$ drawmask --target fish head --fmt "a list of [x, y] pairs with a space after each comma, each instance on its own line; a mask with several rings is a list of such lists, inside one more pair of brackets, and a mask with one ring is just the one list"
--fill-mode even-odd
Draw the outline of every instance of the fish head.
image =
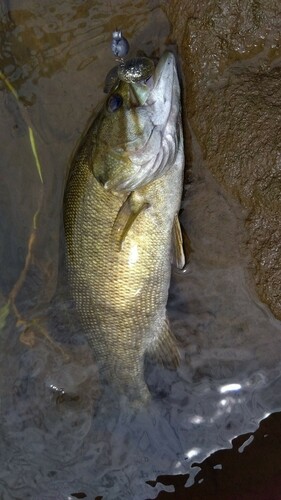
[[164, 52], [155, 69], [151, 60], [147, 58], [138, 58], [128, 61], [127, 66], [120, 67], [118, 82], [115, 87], [110, 93], [101, 112], [94, 149], [92, 155], [92, 167], [94, 176], [107, 190], [115, 192], [130, 192], [144, 186], [158, 178], [172, 168], [177, 153], [180, 136], [180, 90], [174, 54], [170, 52]]

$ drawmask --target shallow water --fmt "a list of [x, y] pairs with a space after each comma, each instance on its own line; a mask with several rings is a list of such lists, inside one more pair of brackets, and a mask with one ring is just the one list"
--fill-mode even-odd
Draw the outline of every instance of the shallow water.
[[[35, 1], [12, 0], [2, 5], [1, 56], [2, 70], [17, 91], [24, 105], [25, 113], [3, 84], [0, 95], [2, 160], [0, 175], [1, 217], [0, 224], [1, 292], [0, 299], [3, 304], [23, 268], [34, 214], [40, 207], [32, 261], [16, 302], [21, 318], [38, 321], [28, 337], [19, 337], [22, 332], [13, 315], [7, 318], [1, 336], [1, 441], [0, 494], [4, 500], [28, 498], [57, 500], [72, 498], [71, 493], [82, 492], [90, 499], [99, 495], [106, 499], [137, 499], [154, 498], [163, 485], [153, 488], [145, 482], [161, 474], [190, 473], [190, 485], [198, 469], [190, 466], [202, 460], [215, 450], [229, 447], [234, 436], [255, 430], [263, 416], [280, 409], [281, 369], [280, 358], [281, 326], [255, 295], [247, 272], [248, 256], [244, 243], [246, 239], [241, 208], [232, 201], [214, 181], [202, 159], [202, 153], [192, 130], [186, 131], [192, 151], [191, 182], [186, 185], [182, 221], [191, 239], [192, 251], [187, 273], [173, 273], [169, 305], [169, 315], [180, 346], [182, 362], [177, 373], [155, 367], [148, 368], [147, 381], [158, 397], [148, 406], [135, 414], [123, 408], [120, 412], [109, 396], [106, 406], [100, 405], [98, 377], [89, 348], [68, 316], [69, 303], [64, 286], [59, 286], [57, 293], [62, 199], [66, 174], [72, 153], [95, 108], [102, 101], [104, 77], [115, 62], [110, 51], [111, 31], [121, 25], [130, 42], [132, 54], [138, 49], [159, 54], [169, 42], [169, 23], [156, 1], [126, 2]], [[43, 186], [36, 170], [27, 132], [27, 118], [34, 131], [43, 172]], [[64, 354], [43, 334], [47, 331], [61, 343]], [[66, 343], [71, 333], [72, 342]]]

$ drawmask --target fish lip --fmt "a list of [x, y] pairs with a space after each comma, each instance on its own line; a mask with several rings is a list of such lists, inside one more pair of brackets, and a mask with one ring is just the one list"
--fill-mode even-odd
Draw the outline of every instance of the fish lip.
[[[161, 57], [155, 69], [154, 77], [154, 85], [151, 91], [150, 100], [151, 105], [151, 99], [155, 99], [155, 93], [159, 91], [159, 87], [164, 85], [165, 89], [169, 88], [171, 83], [171, 79], [173, 80], [174, 75], [176, 72], [176, 60], [174, 55], [171, 51], [166, 51]], [[173, 91], [172, 87], [171, 90], [168, 94], [170, 96]]]
[[176, 66], [176, 62], [174, 54], [170, 51], [165, 51], [160, 58], [158, 64], [156, 65], [155, 72], [155, 78], [154, 76], [156, 83], [162, 76], [162, 72], [167, 68], [165, 67], [172, 65], [173, 70]]
[[177, 71], [176, 60], [174, 54], [167, 50], [162, 56], [156, 68], [154, 77], [155, 79], [155, 83], [146, 102], [146, 106], [151, 107], [153, 114], [152, 120], [153, 124], [164, 131], [168, 122], [176, 118], [180, 109], [180, 88]]

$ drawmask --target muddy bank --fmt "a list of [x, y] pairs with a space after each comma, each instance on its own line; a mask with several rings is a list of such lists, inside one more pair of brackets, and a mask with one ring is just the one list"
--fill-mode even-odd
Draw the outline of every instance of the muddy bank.
[[277, 318], [281, 318], [280, 290], [281, 286], [281, 226], [280, 222], [281, 204], [281, 91], [280, 6], [277, 1], [253, 0], [230, 2], [213, 0], [205, 2], [178, 0], [165, 3], [165, 10], [172, 24], [172, 36], [178, 45], [184, 74], [185, 104], [190, 125], [202, 149], [206, 165], [221, 185], [239, 201], [244, 209], [246, 230], [245, 249], [249, 254], [249, 270], [261, 300], [268, 305]]

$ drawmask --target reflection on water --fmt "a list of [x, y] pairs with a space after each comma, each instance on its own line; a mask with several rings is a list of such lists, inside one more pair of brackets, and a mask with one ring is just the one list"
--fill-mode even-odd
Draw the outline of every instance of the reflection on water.
[[[18, 309], [25, 318], [40, 321], [45, 330], [29, 331], [24, 343], [19, 341], [20, 329], [11, 314], [1, 334], [1, 445], [0, 498], [72, 499], [71, 493], [82, 492], [90, 498], [100, 495], [107, 499], [145, 499], [171, 487], [158, 484], [153, 488], [145, 482], [162, 474], [190, 474], [189, 485], [198, 469], [189, 467], [219, 448], [228, 448], [234, 436], [255, 430], [262, 417], [279, 408], [281, 326], [257, 299], [248, 282], [247, 255], [243, 253], [243, 213], [222, 191], [208, 173], [195, 137], [190, 130], [193, 154], [192, 183], [187, 185], [182, 220], [190, 237], [193, 249], [187, 273], [173, 275], [169, 305], [169, 314], [180, 345], [182, 362], [177, 374], [154, 365], [147, 368], [147, 380], [156, 398], [148, 407], [135, 414], [125, 408], [119, 411], [109, 393], [101, 403], [98, 375], [88, 346], [81, 337], [79, 327], [68, 318], [70, 305], [63, 287], [59, 288], [56, 299], [51, 302], [57, 285], [62, 196], [69, 159], [94, 108], [103, 98], [102, 89], [105, 76], [114, 63], [109, 47], [112, 29], [121, 26], [130, 41], [132, 52], [140, 48], [148, 53], [162, 51], [168, 40], [169, 24], [155, 1], [82, 2], [75, 0], [42, 2], [13, 0], [2, 5], [1, 66], [25, 104], [35, 135], [43, 170], [44, 200], [39, 219], [32, 261], [24, 285], [17, 298]], [[24, 265], [32, 220], [38, 204], [40, 185], [29, 143], [26, 123], [13, 97], [3, 87], [0, 94], [2, 159], [0, 175], [1, 215], [0, 225], [1, 291], [0, 300], [2, 305]], [[41, 332], [49, 331], [53, 339], [61, 340], [62, 351]]]

